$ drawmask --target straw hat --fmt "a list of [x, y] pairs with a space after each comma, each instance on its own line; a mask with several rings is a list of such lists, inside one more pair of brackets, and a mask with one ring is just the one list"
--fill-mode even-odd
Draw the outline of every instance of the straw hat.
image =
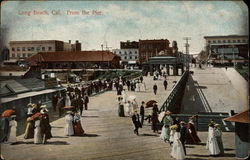
[[174, 130], [178, 128], [178, 125], [175, 124], [175, 125], [170, 126], [170, 129]]
[[73, 112], [71, 111], [67, 111], [66, 114], [73, 114]]
[[33, 105], [34, 104], [30, 103], [26, 106], [29, 108], [33, 107]]
[[46, 108], [48, 106], [44, 105], [41, 105], [40, 108]]
[[14, 118], [16, 117], [16, 115], [12, 115], [9, 117]]
[[220, 127], [220, 124], [214, 124], [215, 127]]
[[44, 114], [48, 112], [48, 109], [47, 108], [43, 108], [40, 112], [42, 114]]
[[180, 124], [186, 124], [186, 122], [182, 121], [180, 121]]
[[172, 114], [172, 111], [171, 113], [168, 109], [165, 113], [168, 115]]

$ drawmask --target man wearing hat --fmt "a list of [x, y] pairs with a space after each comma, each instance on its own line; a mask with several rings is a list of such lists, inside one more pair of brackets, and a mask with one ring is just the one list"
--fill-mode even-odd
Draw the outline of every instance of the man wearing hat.
[[138, 115], [137, 110], [135, 110], [132, 116], [132, 121], [135, 127], [134, 132], [136, 135], [139, 135], [138, 131], [139, 127], [141, 127], [139, 116], [139, 113]]
[[49, 118], [48, 113], [47, 115], [48, 109], [47, 110], [46, 105], [43, 105], [39, 108], [41, 109], [40, 113], [42, 114], [41, 117], [40, 125], [41, 129], [41, 133], [43, 141], [43, 144], [45, 144], [48, 138], [49, 140], [52, 136], [51, 132], [51, 128], [49, 120]]

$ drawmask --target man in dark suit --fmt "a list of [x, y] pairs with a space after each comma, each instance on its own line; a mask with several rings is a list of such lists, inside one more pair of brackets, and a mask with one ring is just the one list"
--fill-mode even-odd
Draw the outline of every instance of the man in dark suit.
[[186, 141], [187, 136], [187, 132], [186, 123], [183, 121], [181, 121], [180, 124], [180, 140], [183, 146], [184, 152], [186, 156], [185, 140]]
[[140, 120], [139, 119], [139, 115], [136, 110], [135, 112], [134, 110], [134, 113], [132, 117], [132, 121], [135, 127], [134, 132], [135, 134], [139, 135], [138, 130], [140, 126], [141, 128]]
[[153, 87], [154, 92], [155, 96], [157, 92], [157, 85], [155, 83]]
[[165, 79], [163, 83], [165, 90], [167, 90], [167, 87], [168, 83], [166, 79]]
[[142, 125], [143, 125], [145, 112], [144, 105], [145, 107], [145, 103], [146, 102], [142, 101], [142, 104], [140, 108], [141, 124]]

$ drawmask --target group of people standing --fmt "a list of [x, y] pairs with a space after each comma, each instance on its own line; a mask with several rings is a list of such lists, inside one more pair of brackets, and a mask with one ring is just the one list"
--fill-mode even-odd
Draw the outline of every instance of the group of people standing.
[[66, 136], [70, 136], [74, 135], [76, 136], [80, 136], [84, 135], [84, 131], [81, 124], [81, 115], [80, 117], [79, 113], [71, 111], [67, 111], [66, 114], [65, 118], [65, 122], [66, 126], [65, 124], [64, 135]]
[[43, 143], [44, 144], [46, 143], [48, 139], [52, 138], [50, 121], [49, 120], [48, 110], [46, 106], [41, 103], [41, 101], [39, 101], [38, 104], [32, 104], [30, 103], [26, 106], [28, 106], [28, 110], [27, 117], [28, 115], [27, 122], [24, 137], [26, 139], [30, 139], [34, 138], [34, 142], [35, 144], [39, 144]]

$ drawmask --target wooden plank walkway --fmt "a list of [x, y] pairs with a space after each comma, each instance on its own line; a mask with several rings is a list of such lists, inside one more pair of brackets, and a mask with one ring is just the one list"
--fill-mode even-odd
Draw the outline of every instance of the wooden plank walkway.
[[[52, 127], [52, 133], [54, 137], [48, 141], [47, 145], [37, 145], [33, 144], [33, 140], [24, 140], [22, 135], [18, 137], [18, 143], [14, 145], [4, 144], [1, 145], [2, 153], [6, 160], [58, 160], [71, 160], [75, 159], [82, 160], [88, 159], [92, 160], [96, 159], [101, 160], [164, 160], [173, 159], [170, 155], [171, 149], [170, 145], [162, 141], [157, 133], [153, 133], [150, 125], [146, 122], [142, 129], [139, 130], [140, 135], [136, 136], [133, 132], [133, 125], [130, 117], [118, 117], [117, 109], [118, 109], [116, 91], [109, 91], [90, 98], [89, 110], [83, 113], [84, 116], [81, 121], [86, 134], [85, 136], [81, 137], [74, 136], [70, 137], [65, 137], [63, 134], [65, 122], [64, 118], [61, 118], [51, 123]], [[129, 95], [135, 95], [139, 104], [143, 101], [147, 101], [153, 99], [159, 102], [159, 106], [163, 103], [170, 91], [173, 85], [172, 81], [176, 81], [180, 77], [169, 77], [169, 87], [166, 92], [163, 88], [163, 80], [153, 81], [151, 77], [144, 77], [147, 87], [146, 92], [128, 92]], [[234, 133], [224, 133], [223, 137], [226, 150], [225, 153], [225, 157], [209, 157], [209, 153], [205, 148], [204, 143], [202, 145], [197, 145], [187, 146], [187, 159], [234, 159]], [[205, 142], [207, 136], [207, 132], [199, 132], [199, 135], [202, 141]], [[159, 89], [157, 95], [153, 94], [153, 83], [157, 83]], [[145, 113], [150, 113], [152, 109], [148, 109]]]

